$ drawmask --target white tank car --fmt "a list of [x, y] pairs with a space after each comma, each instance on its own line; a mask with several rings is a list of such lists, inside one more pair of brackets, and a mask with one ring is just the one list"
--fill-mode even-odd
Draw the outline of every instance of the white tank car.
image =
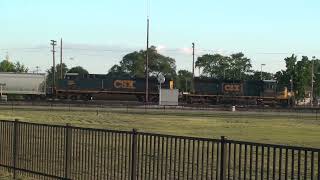
[[0, 75], [0, 84], [2, 87], [2, 93], [8, 95], [45, 95], [46, 93], [46, 75], [44, 74], [21, 73], [9, 73], [1, 72]]

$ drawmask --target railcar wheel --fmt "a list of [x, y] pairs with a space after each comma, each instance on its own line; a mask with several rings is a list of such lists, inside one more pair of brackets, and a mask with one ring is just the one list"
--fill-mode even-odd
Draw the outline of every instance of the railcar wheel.
[[145, 102], [145, 97], [143, 96], [137, 96], [138, 101], [141, 102]]
[[154, 103], [158, 103], [159, 102], [159, 98], [154, 96], [155, 97], [150, 97], [150, 100], [149, 101]]

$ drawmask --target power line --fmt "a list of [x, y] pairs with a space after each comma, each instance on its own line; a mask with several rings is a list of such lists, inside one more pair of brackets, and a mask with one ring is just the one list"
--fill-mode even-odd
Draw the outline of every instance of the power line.
[[12, 50], [33, 50], [44, 49], [48, 49], [51, 47], [36, 47], [32, 48], [26, 47], [28, 48], [24, 47], [22, 48], [1, 48], [0, 50], [5, 50], [3, 51]]
[[[195, 54], [199, 55], [207, 53], [213, 54], [215, 53], [230, 54], [240, 52], [242, 52], [246, 54], [269, 55], [289, 55], [294, 54], [298, 55], [315, 54], [320, 54], [320, 49], [319, 51], [305, 52], [255, 52], [243, 50], [236, 51], [232, 51], [220, 52], [220, 50], [208, 49], [201, 49], [197, 48], [196, 50], [195, 48]], [[142, 50], [144, 48], [128, 49], [102, 49], [84, 48], [68, 47], [64, 47], [63, 50], [67, 53], [71, 51], [88, 51], [92, 53], [101, 53], [105, 52], [118, 53], [123, 53], [138, 52]], [[48, 48], [42, 47], [38, 47], [40, 48], [4, 48], [0, 49], [0, 51], [6, 52], [10, 50], [11, 52], [16, 50], [21, 52], [28, 53], [33, 53], [46, 52], [43, 50], [49, 49], [49, 46]], [[184, 51], [187, 49], [181, 48], [166, 48], [164, 49], [160, 49], [157, 51], [161, 53], [178, 54], [189, 54]], [[192, 50], [190, 47], [190, 55]], [[89, 56], [91, 55], [87, 54], [85, 55]]]
[[[71, 48], [65, 47], [62, 49], [67, 50], [71, 50], [88, 51], [96, 51], [105, 52], [103, 51], [112, 52], [123, 52], [134, 51], [138, 51], [134, 49], [98, 49], [82, 48]], [[40, 51], [40, 50], [42, 51], [48, 49], [49, 49], [49, 47], [47, 48], [16, 48], [0, 49], [0, 51], [16, 50], [19, 51]]]
[[82, 48], [64, 48], [64, 50], [76, 50], [89, 51], [108, 52], [125, 52], [132, 51], [136, 51], [138, 50], [130, 49], [98, 49]]

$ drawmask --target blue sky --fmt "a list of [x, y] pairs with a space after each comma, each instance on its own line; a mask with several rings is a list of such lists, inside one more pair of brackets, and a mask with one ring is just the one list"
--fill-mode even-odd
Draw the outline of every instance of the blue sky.
[[[191, 59], [190, 49], [192, 41], [196, 43], [196, 55], [200, 56], [205, 53], [221, 53], [227, 55], [241, 50], [247, 57], [251, 58], [254, 69], [259, 69], [261, 63], [267, 64], [264, 69], [274, 72], [284, 67], [283, 58], [293, 53], [300, 55], [315, 56], [320, 57], [320, 25], [319, 21], [320, 15], [320, 1], [312, 0], [266, 0], [262, 1], [252, 0], [244, 0], [240, 1], [232, 0], [200, 0], [196, 1], [186, 0], [150, 0], [150, 44], [158, 46], [161, 53], [176, 59], [178, 69], [186, 69], [191, 70]], [[42, 0], [0, 0], [0, 58], [4, 58], [7, 51], [13, 60], [21, 61], [32, 69], [40, 65], [42, 72], [51, 65], [51, 55], [48, 42], [52, 39], [59, 40], [62, 36], [66, 48], [64, 52], [64, 61], [70, 66], [80, 65], [86, 68], [92, 73], [105, 73], [114, 64], [120, 61], [123, 55], [132, 51], [145, 48], [145, 42], [147, 6], [147, 0], [93, 0], [89, 1], [65, 0], [46, 1]]]

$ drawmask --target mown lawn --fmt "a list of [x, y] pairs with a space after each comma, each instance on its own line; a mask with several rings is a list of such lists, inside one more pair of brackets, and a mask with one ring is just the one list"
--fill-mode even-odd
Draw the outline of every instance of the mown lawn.
[[220, 138], [220, 136], [225, 136], [230, 139], [268, 143], [283, 144], [313, 147], [320, 148], [320, 118], [315, 118], [314, 114], [278, 113], [273, 113], [221, 112], [191, 111], [193, 112], [171, 110], [163, 111], [147, 110], [147, 113], [143, 110], [109, 109], [75, 109], [62, 111], [60, 110], [50, 110], [46, 111], [42, 110], [18, 109], [13, 110], [3, 109], [0, 112], [0, 119], [10, 120], [17, 119], [23, 121], [27, 121], [54, 124], [63, 124], [70, 123], [74, 126], [79, 126], [100, 128], [126, 130], [130, 130], [135, 128], [139, 131], [177, 135], [216, 138]]

